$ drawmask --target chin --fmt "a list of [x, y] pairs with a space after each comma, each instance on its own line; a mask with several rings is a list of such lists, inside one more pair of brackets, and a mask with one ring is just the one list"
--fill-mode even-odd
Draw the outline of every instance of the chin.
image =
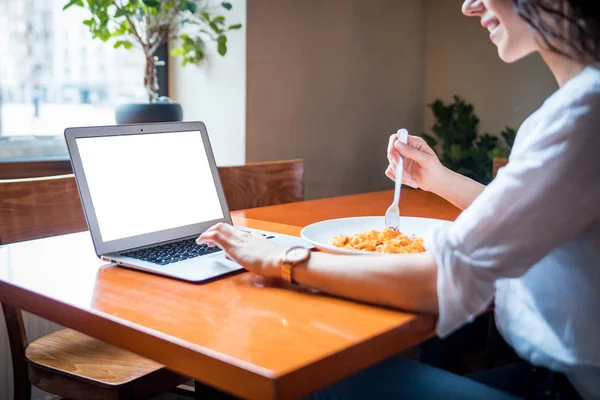
[[508, 63], [513, 63], [522, 59], [535, 51], [533, 50], [529, 51], [521, 46], [517, 46], [517, 49], [513, 46], [509, 46], [499, 45], [498, 48], [498, 53], [499, 57], [503, 62]]
[[523, 57], [516, 57], [509, 52], [506, 52], [499, 48], [498, 51], [499, 58], [504, 62], [507, 63], [513, 63], [517, 61]]

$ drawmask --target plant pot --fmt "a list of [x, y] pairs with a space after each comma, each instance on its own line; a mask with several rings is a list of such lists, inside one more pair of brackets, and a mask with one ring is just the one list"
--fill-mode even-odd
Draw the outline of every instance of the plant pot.
[[177, 103], [128, 103], [119, 105], [115, 111], [115, 119], [117, 124], [130, 124], [145, 123], [168, 122], [177, 122], [183, 120], [183, 114], [181, 105]]

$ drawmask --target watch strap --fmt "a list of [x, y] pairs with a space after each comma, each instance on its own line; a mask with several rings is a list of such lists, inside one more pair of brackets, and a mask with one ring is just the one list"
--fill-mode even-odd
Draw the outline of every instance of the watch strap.
[[[295, 284], [293, 277], [293, 268], [300, 263], [305, 262], [309, 258], [310, 254], [310, 250], [303, 246], [294, 246], [287, 249], [284, 253], [282, 258], [281, 275], [281, 279], [289, 283]], [[296, 249], [303, 249], [307, 250], [307, 256], [303, 259], [296, 262], [289, 260], [287, 256], [289, 252]]]

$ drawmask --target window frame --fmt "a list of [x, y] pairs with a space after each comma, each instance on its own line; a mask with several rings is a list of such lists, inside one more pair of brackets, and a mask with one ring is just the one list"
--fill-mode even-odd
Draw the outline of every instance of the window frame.
[[[63, 156], [16, 157], [4, 158], [0, 158], [0, 179], [6, 179], [25, 178], [68, 174], [72, 173], [69, 156]], [[159, 96], [169, 96], [169, 63], [170, 61], [168, 44], [163, 44], [158, 48], [156, 56], [166, 64], [157, 70], [157, 76], [159, 87]], [[57, 136], [63, 135], [59, 132]], [[2, 138], [7, 136], [0, 136]]]

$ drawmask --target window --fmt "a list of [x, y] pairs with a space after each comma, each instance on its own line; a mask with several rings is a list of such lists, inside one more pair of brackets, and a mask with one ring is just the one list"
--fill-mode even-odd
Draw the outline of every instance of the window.
[[93, 39], [82, 22], [88, 15], [85, 10], [77, 7], [62, 11], [68, 0], [0, 0], [0, 159], [31, 158], [43, 159], [68, 157], [63, 135], [64, 129], [70, 126], [107, 125], [114, 124], [114, 109], [119, 103], [145, 101], [146, 97], [143, 85], [144, 57], [138, 50], [113, 49], [113, 43]]

